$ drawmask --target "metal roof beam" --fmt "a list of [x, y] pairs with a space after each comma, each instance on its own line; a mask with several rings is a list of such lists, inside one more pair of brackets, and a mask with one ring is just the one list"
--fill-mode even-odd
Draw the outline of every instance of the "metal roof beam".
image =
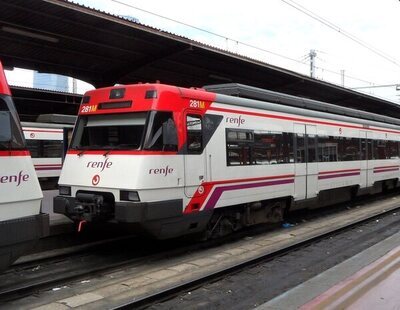
[[125, 77], [131, 73], [138, 70], [155, 63], [158, 61], [163, 60], [172, 56], [178, 55], [180, 53], [187, 51], [191, 49], [191, 45], [181, 45], [181, 44], [172, 49], [165, 50], [161, 52], [156, 55], [147, 55], [141, 59], [130, 62], [114, 68], [106, 72], [103, 76], [103, 83], [97, 84], [96, 83], [96, 87], [107, 86], [121, 81]]

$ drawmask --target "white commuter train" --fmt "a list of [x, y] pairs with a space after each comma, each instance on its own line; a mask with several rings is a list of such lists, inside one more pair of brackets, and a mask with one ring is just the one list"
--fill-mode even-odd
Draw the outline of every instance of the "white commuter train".
[[[54, 199], [54, 211], [65, 215], [76, 221], [96, 222], [109, 221], [128, 225], [158, 238], [167, 238], [206, 231], [207, 235], [221, 235], [245, 226], [281, 221], [285, 212], [295, 209], [322, 206], [350, 199], [361, 194], [377, 192], [398, 186], [400, 175], [399, 144], [400, 138], [400, 121], [396, 119], [260, 89], [235, 84], [201, 89], [190, 89], [158, 84], [140, 84], [103, 88], [87, 92], [83, 98], [72, 140], [59, 181], [61, 194]], [[245, 95], [248, 99], [228, 94]]]
[[76, 119], [76, 116], [52, 114], [39, 115], [36, 122], [21, 122], [22, 128], [26, 142], [27, 147], [30, 152], [34, 165], [42, 190], [47, 190], [56, 189], [62, 166], [63, 160], [66, 154], [67, 147], [72, 135], [73, 125]]
[[11, 93], [6, 80], [1, 62], [0, 63], [0, 270], [4, 270], [8, 266], [31, 247], [40, 238], [48, 234], [49, 228], [49, 219], [48, 214], [41, 213], [41, 207], [42, 193], [29, 152], [26, 147], [18, 115], [11, 97]]

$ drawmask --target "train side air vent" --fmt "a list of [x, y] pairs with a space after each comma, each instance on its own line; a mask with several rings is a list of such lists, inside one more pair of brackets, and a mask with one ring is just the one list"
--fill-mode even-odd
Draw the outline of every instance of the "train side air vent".
[[145, 99], [156, 99], [157, 97], [157, 90], [149, 90], [147, 91], [146, 91], [145, 95]]
[[117, 102], [105, 102], [101, 103], [98, 105], [98, 109], [115, 109], [126, 108], [130, 108], [132, 105], [132, 101], [121, 101]]
[[115, 88], [117, 89], [112, 89], [110, 92], [109, 99], [120, 99], [124, 97], [125, 95], [125, 90], [127, 89], [123, 88]]

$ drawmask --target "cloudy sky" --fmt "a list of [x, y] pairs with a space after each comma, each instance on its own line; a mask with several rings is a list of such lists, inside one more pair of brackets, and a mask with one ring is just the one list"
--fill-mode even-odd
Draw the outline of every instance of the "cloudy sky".
[[[397, 33], [400, 28], [400, 2], [396, 0], [373, 1], [369, 0], [294, 0], [243, 1], [203, 0], [199, 2], [172, 0], [167, 1], [155, 0], [74, 0], [79, 3], [115, 14], [136, 17], [142, 23], [159, 28], [205, 43], [251, 57], [307, 75], [310, 73], [308, 55], [311, 49], [316, 50], [316, 78], [341, 85], [342, 81], [341, 70], [344, 70], [344, 86], [350, 88], [400, 84], [400, 44]], [[361, 90], [400, 103], [400, 91], [396, 92], [396, 86], [376, 88], [366, 88]]]

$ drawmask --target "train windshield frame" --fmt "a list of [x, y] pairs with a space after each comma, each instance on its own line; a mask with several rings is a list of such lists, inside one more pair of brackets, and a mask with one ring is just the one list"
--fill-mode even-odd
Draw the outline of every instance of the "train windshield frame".
[[71, 143], [71, 149], [82, 150], [140, 150], [169, 151], [174, 150], [175, 146], [165, 145], [166, 123], [173, 125], [169, 127], [175, 128], [171, 112], [147, 111], [149, 112], [136, 112], [120, 114], [105, 114], [80, 116], [75, 127]]
[[4, 112], [8, 112], [10, 116], [10, 125], [11, 139], [5, 141], [1, 141], [5, 139], [0, 139], [0, 150], [25, 150], [26, 146], [25, 140], [22, 133], [22, 128], [21, 128], [18, 115], [11, 97], [7, 95], [0, 95], [0, 111], [4, 113]]

